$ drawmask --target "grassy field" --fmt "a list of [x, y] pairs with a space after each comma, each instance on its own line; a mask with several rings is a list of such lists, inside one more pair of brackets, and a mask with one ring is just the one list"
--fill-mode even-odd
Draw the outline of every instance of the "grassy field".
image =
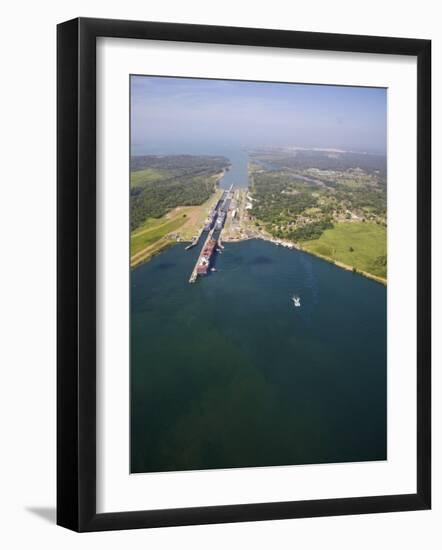
[[138, 187], [142, 187], [148, 183], [155, 181], [159, 181], [171, 177], [170, 173], [157, 169], [150, 168], [131, 172], [131, 176], [130, 176], [132, 188]]
[[150, 259], [164, 249], [172, 245], [174, 241], [166, 237], [161, 238], [134, 255], [131, 255], [130, 266], [134, 267]]
[[191, 241], [193, 237], [200, 232], [209, 211], [215, 204], [221, 195], [223, 190], [217, 190], [210, 199], [201, 205], [197, 206], [181, 207], [177, 207], [161, 218], [149, 218], [131, 234], [131, 266], [134, 266], [149, 259], [154, 255], [174, 242], [172, 235], [179, 235], [180, 241]]
[[172, 232], [176, 231], [178, 229], [188, 221], [187, 214], [181, 211], [175, 211], [159, 219], [149, 219], [131, 235], [131, 256], [134, 256], [145, 248]]
[[387, 275], [386, 257], [387, 251], [386, 228], [380, 225], [367, 223], [340, 223], [335, 225], [333, 229], [326, 230], [319, 239], [303, 242], [301, 247], [309, 252], [334, 260], [354, 268], [359, 271], [385, 279]]
[[218, 188], [211, 197], [201, 205], [188, 207], [181, 207], [181, 210], [185, 211], [188, 217], [188, 222], [180, 229], [180, 236], [182, 240], [190, 241], [196, 235], [200, 232], [204, 224], [204, 222], [210, 210], [216, 203], [222, 194], [222, 190]]

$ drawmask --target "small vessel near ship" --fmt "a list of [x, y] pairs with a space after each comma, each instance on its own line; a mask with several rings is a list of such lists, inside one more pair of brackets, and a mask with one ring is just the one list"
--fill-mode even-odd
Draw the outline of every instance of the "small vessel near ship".
[[292, 300], [295, 308], [296, 307], [301, 307], [300, 298], [300, 297], [295, 295], [291, 298]]

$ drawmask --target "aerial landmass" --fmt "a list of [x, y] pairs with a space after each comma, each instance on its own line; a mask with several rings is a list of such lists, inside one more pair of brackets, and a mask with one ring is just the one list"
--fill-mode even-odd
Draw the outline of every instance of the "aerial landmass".
[[[256, 149], [249, 151], [249, 187], [231, 189], [228, 199], [228, 207], [223, 221], [222, 242], [235, 242], [255, 238], [272, 241], [277, 245], [300, 249], [385, 284], [387, 279], [387, 260], [386, 167], [385, 156], [328, 149], [306, 149], [290, 147]], [[181, 155], [159, 156], [132, 157], [131, 170], [131, 267], [136, 266], [176, 242], [197, 242], [207, 224], [208, 217], [221, 202], [223, 193], [218, 184], [230, 163], [225, 157]]]
[[131, 157], [131, 268], [148, 260], [160, 251], [177, 242], [190, 241], [201, 232], [207, 213], [222, 193], [216, 185], [230, 164], [225, 157], [180, 155], [174, 156], [159, 156], [151, 155]]

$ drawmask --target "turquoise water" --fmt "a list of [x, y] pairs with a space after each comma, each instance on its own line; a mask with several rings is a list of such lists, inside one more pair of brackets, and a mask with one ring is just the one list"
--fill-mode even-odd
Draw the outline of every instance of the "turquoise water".
[[[386, 459], [386, 289], [381, 285], [299, 251], [289, 250], [258, 239], [246, 242], [226, 244], [224, 252], [216, 258], [217, 271], [191, 285], [188, 280], [198, 254], [198, 247], [186, 252], [183, 245], [174, 246], [133, 271], [131, 279], [131, 472], [141, 472], [377, 460]], [[301, 296], [302, 308], [294, 308], [289, 298], [295, 293]]]

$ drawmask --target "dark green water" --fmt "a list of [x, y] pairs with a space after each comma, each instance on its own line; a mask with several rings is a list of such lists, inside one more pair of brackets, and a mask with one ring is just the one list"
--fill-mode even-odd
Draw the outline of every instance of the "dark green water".
[[[301, 252], [286, 249], [258, 240], [226, 245], [224, 253], [215, 260], [218, 271], [192, 285], [187, 282], [198, 254], [198, 248], [186, 252], [183, 245], [174, 246], [132, 272], [131, 373], [131, 472], [140, 472], [376, 460], [386, 459], [386, 290], [383, 286]], [[294, 308], [289, 298], [295, 293], [301, 296], [302, 308]]]

